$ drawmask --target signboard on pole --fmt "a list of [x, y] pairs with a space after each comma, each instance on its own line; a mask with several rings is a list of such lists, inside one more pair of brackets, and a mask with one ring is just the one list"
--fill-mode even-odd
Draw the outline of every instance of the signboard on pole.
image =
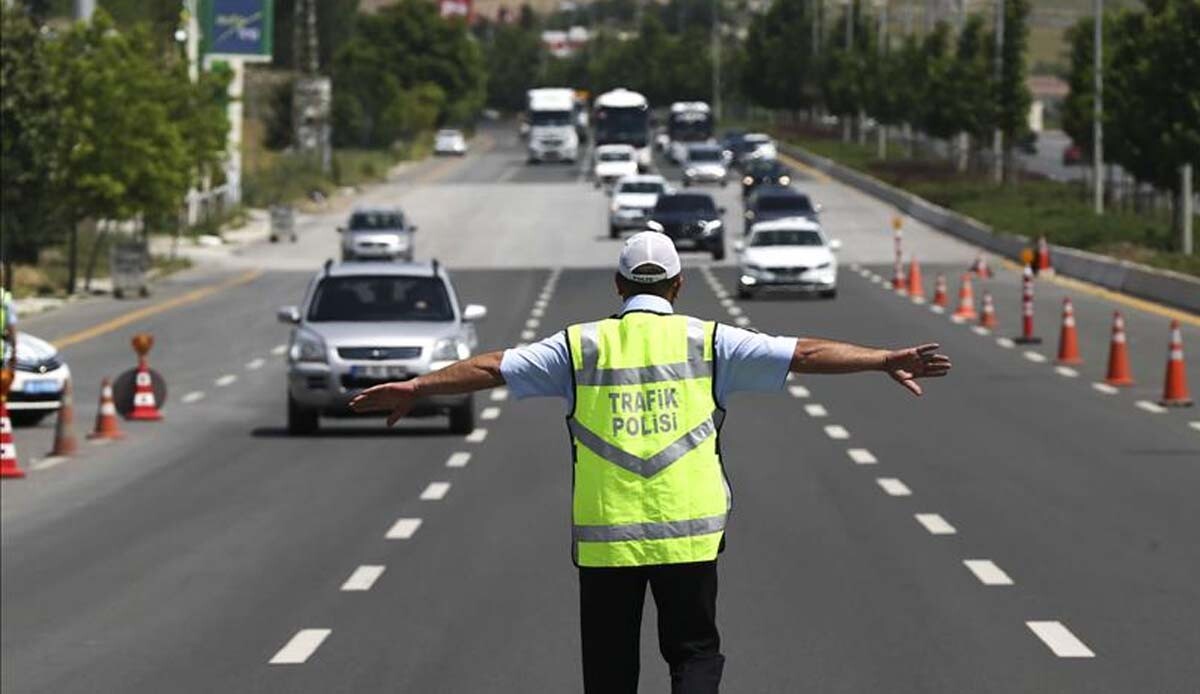
[[202, 40], [201, 50], [207, 60], [220, 59], [254, 62], [269, 62], [272, 57], [274, 23], [273, 0], [200, 0], [200, 24]]

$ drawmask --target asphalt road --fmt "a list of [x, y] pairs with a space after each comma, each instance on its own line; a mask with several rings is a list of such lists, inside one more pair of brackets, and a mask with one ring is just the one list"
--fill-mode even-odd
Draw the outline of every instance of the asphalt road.
[[[16, 431], [29, 478], [2, 484], [0, 686], [5, 692], [560, 692], [580, 690], [575, 575], [569, 559], [569, 458], [562, 403], [480, 396], [480, 429], [470, 438], [446, 434], [440, 420], [414, 420], [387, 432], [375, 421], [326, 421], [319, 437], [291, 438], [283, 433], [283, 327], [274, 322], [274, 307], [296, 301], [320, 260], [335, 255], [340, 211], [304, 219], [297, 245], [249, 247], [165, 282], [151, 304], [93, 302], [27, 321], [25, 328], [51, 339], [77, 338], [64, 350], [78, 381], [80, 430], [92, 415], [98, 379], [132, 366], [128, 335], [146, 329], [158, 338], [151, 362], [171, 381], [166, 423], [125, 426], [128, 438], [44, 468], [51, 426]], [[1157, 412], [1136, 403], [1157, 399], [1166, 353], [1166, 315], [1076, 287], [1038, 281], [1037, 324], [1045, 345], [1007, 347], [996, 340], [1017, 333], [1019, 282], [1008, 268], [980, 287], [996, 296], [1001, 328], [985, 335], [878, 287], [871, 274], [889, 274], [888, 208], [827, 180], [805, 178], [833, 235], [844, 239], [840, 296], [834, 302], [783, 296], [741, 302], [732, 297], [736, 268], [688, 254], [681, 311], [777, 333], [828, 336], [876, 344], [938, 341], [955, 360], [955, 372], [917, 400], [879, 375], [797, 378], [776, 394], [735, 398], [722, 437], [736, 505], [721, 570], [721, 615], [729, 692], [1195, 692], [1200, 676], [1200, 541], [1200, 415], [1194, 409]], [[490, 314], [479, 330], [484, 349], [501, 348], [615, 310], [610, 267], [619, 245], [605, 235], [606, 200], [574, 167], [526, 167], [513, 133], [486, 131], [469, 157], [418, 164], [362, 199], [402, 204], [419, 225], [419, 254], [435, 254], [452, 268], [462, 301], [488, 304]], [[928, 293], [939, 271], [956, 280], [976, 251], [909, 222], [905, 240], [924, 262]], [[1113, 308], [1126, 314], [1136, 387], [1112, 394], [1099, 392]], [[1074, 298], [1085, 362], [1069, 376], [1053, 367], [1059, 302]], [[643, 638], [643, 693], [667, 690], [649, 604]], [[178, 305], [84, 340], [80, 332], [129, 311], [182, 297]], [[734, 221], [741, 209], [733, 186], [716, 194]], [[1194, 353], [1200, 346], [1193, 316], [1183, 332]], [[1192, 358], [1189, 383], [1200, 388], [1200, 359]]]

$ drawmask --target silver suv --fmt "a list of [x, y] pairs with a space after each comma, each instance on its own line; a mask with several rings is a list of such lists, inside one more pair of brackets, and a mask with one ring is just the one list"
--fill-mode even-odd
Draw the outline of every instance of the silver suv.
[[409, 224], [401, 210], [395, 207], [358, 208], [353, 211], [346, 226], [337, 228], [342, 237], [342, 260], [412, 260], [414, 256], [414, 234], [417, 230], [417, 226]]
[[[318, 431], [320, 416], [352, 416], [347, 403], [360, 390], [381, 383], [411, 379], [470, 356], [478, 345], [474, 322], [486, 317], [487, 308], [474, 304], [461, 308], [448, 275], [436, 260], [429, 263], [334, 263], [329, 260], [308, 286], [302, 305], [279, 308], [278, 320], [294, 326], [289, 344], [287, 414], [289, 433], [308, 434]], [[412, 416], [448, 415], [451, 432], [468, 433], [474, 429], [474, 401], [471, 395], [432, 396], [417, 403]]]

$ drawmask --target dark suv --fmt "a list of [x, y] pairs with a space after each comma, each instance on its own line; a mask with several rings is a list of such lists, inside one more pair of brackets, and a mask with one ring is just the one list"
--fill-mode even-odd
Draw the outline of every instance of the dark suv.
[[689, 193], [661, 194], [647, 222], [647, 228], [664, 233], [671, 238], [679, 250], [699, 250], [711, 253], [714, 260], [722, 260], [725, 256], [724, 233], [721, 217], [725, 210], [716, 206], [712, 196], [706, 193]]
[[791, 169], [777, 160], [770, 159], [752, 161], [745, 169], [742, 179], [742, 194], [744, 199], [750, 195], [761, 186], [786, 186], [790, 185], [794, 177]]
[[818, 213], [821, 207], [813, 203], [808, 195], [787, 187], [774, 185], [760, 185], [747, 199], [745, 205], [743, 229], [745, 235], [755, 223], [777, 219], [790, 218], [804, 218], [819, 223]]

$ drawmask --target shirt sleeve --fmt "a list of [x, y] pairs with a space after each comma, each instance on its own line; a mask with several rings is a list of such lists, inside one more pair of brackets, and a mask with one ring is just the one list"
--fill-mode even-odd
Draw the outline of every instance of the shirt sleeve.
[[502, 358], [500, 369], [511, 395], [518, 399], [530, 397], [561, 397], [569, 400], [573, 397], [572, 366], [565, 333], [560, 331], [540, 341], [526, 346], [506, 349]]
[[784, 386], [798, 338], [772, 336], [719, 323], [716, 329], [714, 357], [716, 366], [714, 390], [718, 404], [723, 408], [730, 394], [741, 391], [773, 392], [781, 390]]

